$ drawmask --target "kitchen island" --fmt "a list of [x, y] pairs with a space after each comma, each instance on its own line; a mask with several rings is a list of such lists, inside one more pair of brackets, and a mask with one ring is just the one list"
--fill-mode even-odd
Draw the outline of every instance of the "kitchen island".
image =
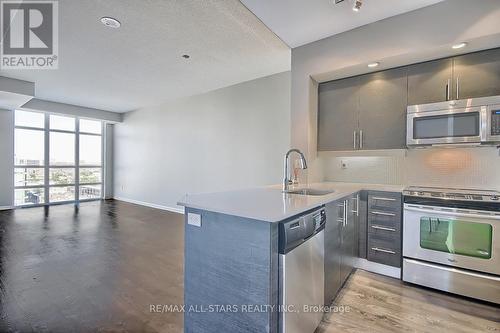
[[280, 186], [263, 187], [236, 191], [190, 195], [185, 196], [178, 204], [185, 207], [185, 311], [184, 322], [185, 332], [278, 332], [280, 303], [279, 298], [279, 265], [278, 242], [279, 224], [302, 214], [365, 190], [401, 191], [401, 186], [340, 183], [309, 184], [309, 188], [333, 192], [328, 194], [315, 196], [283, 193]]

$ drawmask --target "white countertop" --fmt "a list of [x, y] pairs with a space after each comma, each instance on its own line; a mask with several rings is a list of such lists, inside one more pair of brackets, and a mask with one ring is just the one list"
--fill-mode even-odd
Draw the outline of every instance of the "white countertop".
[[296, 187], [300, 189], [304, 187], [325, 190], [334, 190], [335, 192], [326, 195], [318, 196], [311, 196], [292, 194], [284, 194], [280, 185], [254, 188], [244, 190], [186, 195], [178, 202], [178, 205], [203, 210], [253, 219], [269, 222], [278, 222], [293, 216], [328, 203], [342, 198], [362, 190], [375, 190], [395, 192], [401, 192], [404, 186], [395, 185], [367, 184], [353, 183], [323, 182]]

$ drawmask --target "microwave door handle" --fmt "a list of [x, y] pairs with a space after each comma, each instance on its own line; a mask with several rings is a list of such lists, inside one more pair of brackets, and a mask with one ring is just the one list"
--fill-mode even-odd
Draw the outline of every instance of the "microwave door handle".
[[467, 213], [457, 212], [453, 211], [443, 210], [431, 208], [422, 208], [407, 206], [403, 209], [406, 211], [411, 211], [423, 213], [434, 214], [438, 214], [457, 217], [465, 217], [481, 219], [500, 220], [500, 215], [486, 214], [479, 214], [473, 211], [462, 209], [460, 210], [467, 211]]

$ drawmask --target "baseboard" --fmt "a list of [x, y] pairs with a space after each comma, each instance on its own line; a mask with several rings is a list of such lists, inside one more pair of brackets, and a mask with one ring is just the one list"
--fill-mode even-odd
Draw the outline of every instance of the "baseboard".
[[12, 206], [0, 206], [0, 211], [5, 210], [11, 210], [15, 208]]
[[359, 258], [355, 258], [354, 267], [375, 273], [399, 279], [401, 279], [401, 269], [399, 268], [381, 264], [369, 261], [365, 259]]
[[181, 214], [184, 214], [184, 209], [171, 207], [155, 204], [150, 203], [132, 199], [121, 197], [114, 197], [113, 199], [120, 201], [124, 201], [125, 202], [139, 205], [157, 209], [173, 212]]

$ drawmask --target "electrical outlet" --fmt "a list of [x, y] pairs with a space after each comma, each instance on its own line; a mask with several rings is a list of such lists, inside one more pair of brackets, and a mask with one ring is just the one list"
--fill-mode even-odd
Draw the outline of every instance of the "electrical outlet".
[[341, 161], [341, 169], [347, 169], [347, 165], [346, 161], [342, 160]]
[[201, 216], [200, 214], [188, 213], [188, 224], [191, 225], [198, 227], [201, 227]]

